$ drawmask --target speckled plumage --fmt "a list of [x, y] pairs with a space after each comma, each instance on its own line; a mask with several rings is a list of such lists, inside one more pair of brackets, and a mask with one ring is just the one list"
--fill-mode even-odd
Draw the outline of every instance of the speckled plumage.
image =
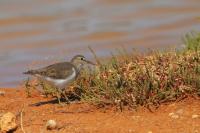
[[77, 73], [78, 71], [77, 69], [72, 63], [68, 62], [63, 62], [59, 63], [53, 64], [43, 68], [35, 70], [31, 70], [24, 73], [26, 74], [35, 75], [37, 74], [41, 76], [53, 78], [51, 79], [65, 79], [65, 78], [73, 73], [72, 68], [74, 68]]
[[62, 89], [71, 82], [75, 80], [79, 74], [80, 70], [82, 69], [83, 65], [87, 63], [95, 65], [93, 63], [85, 59], [85, 57], [81, 55], [75, 55], [71, 60], [71, 62], [62, 62], [50, 65], [46, 67], [39, 69], [34, 70], [30, 70], [26, 72], [23, 73], [35, 76], [41, 78], [41, 79], [49, 82], [55, 86], [61, 89]]

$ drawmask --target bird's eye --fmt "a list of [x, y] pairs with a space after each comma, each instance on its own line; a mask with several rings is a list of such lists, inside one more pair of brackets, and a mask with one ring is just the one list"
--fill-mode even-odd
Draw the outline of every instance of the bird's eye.
[[83, 60], [85, 59], [81, 57], [81, 60]]

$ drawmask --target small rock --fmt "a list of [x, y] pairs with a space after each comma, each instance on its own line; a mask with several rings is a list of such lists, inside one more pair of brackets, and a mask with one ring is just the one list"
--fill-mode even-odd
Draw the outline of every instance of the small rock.
[[170, 116], [174, 115], [174, 113], [169, 113], [168, 116]]
[[0, 119], [0, 131], [3, 132], [8, 132], [14, 130], [16, 130], [17, 126], [16, 121], [16, 116], [12, 113], [8, 112], [8, 113], [3, 114]]
[[55, 120], [49, 120], [48, 122], [47, 120], [46, 127], [48, 130], [52, 130], [57, 128], [57, 124]]
[[200, 115], [194, 114], [193, 116], [192, 114], [192, 119], [195, 119], [200, 118]]
[[5, 92], [4, 91], [0, 91], [0, 96], [4, 96], [5, 94]]
[[131, 133], [135, 133], [135, 130], [131, 129], [129, 129], [128, 132]]
[[140, 116], [132, 116], [131, 118], [135, 120], [138, 120], [142, 117]]
[[179, 115], [183, 114], [184, 110], [183, 112], [183, 109], [180, 109], [176, 111], [176, 114], [180, 114]]
[[170, 107], [175, 107], [176, 105], [176, 103], [173, 103], [168, 106]]
[[174, 119], [178, 119], [179, 117], [180, 116], [174, 113], [169, 113], [169, 115], [167, 115]]

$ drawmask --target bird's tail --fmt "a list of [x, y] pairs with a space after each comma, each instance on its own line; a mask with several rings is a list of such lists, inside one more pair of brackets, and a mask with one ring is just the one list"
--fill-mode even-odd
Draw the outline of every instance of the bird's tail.
[[36, 74], [38, 72], [35, 70], [28, 70], [30, 71], [23, 72], [23, 74], [27, 74], [32, 75]]

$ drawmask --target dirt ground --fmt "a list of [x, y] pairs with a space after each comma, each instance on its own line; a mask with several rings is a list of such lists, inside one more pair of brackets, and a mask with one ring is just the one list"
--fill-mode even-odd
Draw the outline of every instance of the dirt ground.
[[[192, 98], [188, 98], [180, 102], [176, 102], [164, 105], [161, 105], [158, 109], [151, 112], [145, 108], [141, 107], [135, 111], [130, 111], [126, 110], [121, 112], [115, 108], [106, 108], [97, 109], [96, 107], [83, 103], [73, 103], [69, 105], [65, 105], [63, 106], [59, 105], [50, 98], [46, 98], [35, 92], [32, 95], [29, 99], [23, 89], [0, 89], [0, 91], [4, 91], [5, 95], [0, 97], [0, 113], [4, 113], [9, 111], [16, 114], [17, 118], [18, 128], [14, 133], [22, 133], [20, 125], [20, 119], [19, 114], [24, 108], [23, 119], [23, 127], [26, 133], [81, 133], [92, 133], [96, 132], [103, 133], [165, 133], [200, 133], [200, 101], [196, 99]], [[56, 120], [58, 124], [58, 129], [49, 131], [45, 129], [46, 122], [51, 119]]]

